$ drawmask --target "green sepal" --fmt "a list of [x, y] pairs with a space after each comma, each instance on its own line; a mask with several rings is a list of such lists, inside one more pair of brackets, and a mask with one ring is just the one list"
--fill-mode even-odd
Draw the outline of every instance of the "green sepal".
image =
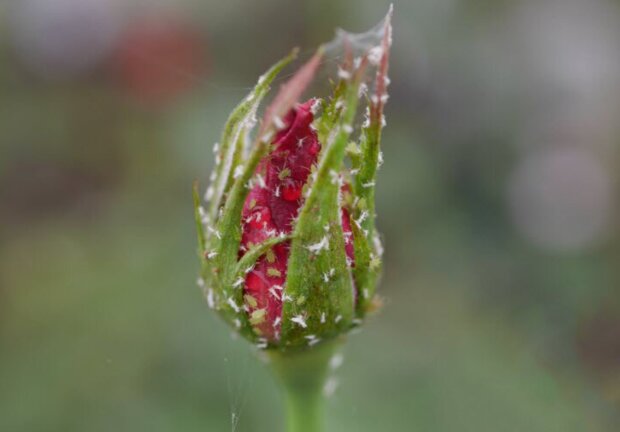
[[289, 298], [282, 305], [281, 344], [286, 347], [301, 347], [316, 343], [318, 339], [329, 339], [348, 330], [354, 317], [353, 284], [347, 261], [339, 200], [340, 186], [339, 181], [334, 181], [333, 174], [341, 172], [346, 147], [350, 134], [358, 103], [357, 93], [362, 73], [358, 71], [352, 81], [345, 84], [342, 90], [342, 108], [332, 124], [331, 136], [322, 152], [315, 179], [311, 184], [308, 195], [301, 209], [295, 226], [288, 263], [287, 278], [284, 294]]
[[201, 259], [204, 257], [205, 249], [205, 235], [204, 231], [203, 218], [205, 210], [201, 205], [199, 191], [199, 185], [198, 180], [194, 181], [192, 190], [193, 196], [194, 212], [196, 228], [198, 239], [198, 252]]
[[265, 240], [259, 244], [254, 246], [248, 251], [244, 255], [239, 261], [236, 268], [236, 273], [237, 277], [244, 274], [255, 264], [258, 259], [274, 246], [283, 242], [291, 239], [291, 236], [283, 235], [284, 236], [272, 237]]
[[328, 141], [329, 135], [333, 128], [338, 122], [342, 110], [344, 93], [347, 87], [346, 81], [340, 80], [334, 87], [329, 103], [325, 105], [321, 116], [317, 121], [317, 133], [319, 142], [324, 143]]
[[260, 140], [245, 163], [242, 174], [235, 179], [221, 214], [217, 221], [216, 228], [217, 235], [212, 237], [211, 242], [218, 253], [215, 260], [218, 265], [218, 277], [225, 281], [230, 281], [235, 273], [237, 262], [237, 258], [242, 234], [241, 221], [243, 206], [247, 195], [249, 191], [248, 184], [260, 160], [266, 155], [268, 148], [267, 142]]
[[383, 111], [387, 96], [387, 76], [389, 52], [391, 41], [391, 23], [392, 9], [390, 8], [384, 23], [384, 33], [382, 41], [382, 54], [376, 74], [375, 81], [375, 95], [368, 100], [368, 124], [363, 128], [359, 147], [353, 147], [349, 153], [353, 170], [357, 171], [353, 185], [353, 191], [356, 198], [355, 204], [352, 209], [354, 249], [356, 264], [353, 273], [359, 292], [356, 314], [358, 318], [363, 318], [370, 308], [376, 289], [377, 282], [381, 272], [381, 263], [380, 242], [375, 225], [375, 184], [377, 171], [380, 160], [381, 133], [383, 126]]
[[353, 234], [355, 261], [356, 264], [353, 270], [354, 279], [358, 290], [357, 304], [355, 310], [356, 317], [361, 319], [371, 310], [373, 298], [376, 290], [376, 286], [382, 270], [382, 261], [374, 246], [368, 238], [364, 231], [354, 222], [351, 226]]
[[379, 159], [380, 133], [380, 127], [371, 124], [369, 128], [364, 130], [358, 153], [351, 156], [352, 166], [357, 172], [354, 179], [353, 188], [355, 199], [354, 204], [351, 209], [354, 252], [356, 265], [353, 272], [358, 290], [358, 298], [356, 308], [356, 314], [357, 318], [363, 318], [369, 308], [376, 289], [377, 282], [381, 272], [381, 264], [377, 265], [376, 260], [380, 260], [380, 255], [374, 244], [374, 238], [377, 234], [375, 224], [375, 182], [377, 167]]

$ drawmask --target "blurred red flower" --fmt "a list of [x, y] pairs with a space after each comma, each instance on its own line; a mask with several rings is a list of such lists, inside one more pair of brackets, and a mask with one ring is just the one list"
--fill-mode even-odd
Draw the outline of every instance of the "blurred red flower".
[[206, 64], [205, 45], [200, 34], [187, 23], [177, 18], [165, 17], [148, 17], [135, 21], [128, 26], [126, 31], [120, 38], [116, 56], [114, 56], [114, 68], [125, 91], [140, 102], [155, 108], [166, 106], [191, 89], [198, 82], [203, 79], [206, 72]]

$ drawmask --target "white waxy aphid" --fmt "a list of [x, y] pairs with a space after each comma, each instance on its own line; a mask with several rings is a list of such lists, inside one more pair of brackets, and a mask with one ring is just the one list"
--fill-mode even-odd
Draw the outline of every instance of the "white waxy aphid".
[[307, 246], [307, 249], [311, 252], [315, 254], [319, 253], [323, 250], [327, 250], [329, 246], [329, 240], [327, 236], [324, 236], [320, 241], [314, 244]]
[[303, 137], [299, 139], [298, 139], [297, 143], [297, 147], [300, 148], [302, 147], [306, 138], [306, 136]]
[[349, 80], [351, 77], [352, 76], [350, 72], [340, 67], [338, 69], [338, 77], [344, 80]]
[[336, 271], [335, 268], [332, 268], [328, 271], [330, 272], [326, 272], [323, 274], [323, 278], [326, 283], [334, 276]]
[[240, 277], [232, 284], [233, 288], [237, 288], [243, 284], [244, 282], [244, 278]]
[[196, 282], [198, 287], [203, 288], [204, 288], [205, 284], [205, 282], [203, 278], [202, 277], [198, 277]]
[[277, 300], [280, 300], [280, 296], [276, 290], [275, 291], [274, 287], [270, 287], [269, 289], [269, 293]]
[[310, 177], [311, 182], [315, 182], [317, 178], [318, 174], [315, 170], [314, 172], [311, 173], [309, 177]]
[[263, 349], [267, 348], [268, 344], [269, 343], [265, 340], [260, 340], [256, 343], [256, 347], [259, 349]]
[[384, 162], [384, 158], [383, 153], [381, 150], [378, 154], [378, 158], [377, 167], [381, 167], [382, 166]]
[[350, 124], [347, 124], [343, 125], [343, 130], [348, 134], [349, 134], [353, 132], [353, 128]]
[[359, 168], [354, 168], [356, 169], [351, 169], [350, 172], [351, 175], [354, 176], [358, 174], [359, 174], [360, 170]]
[[370, 295], [368, 289], [364, 289], [363, 292], [363, 294], [364, 298], [368, 299]]
[[228, 305], [233, 309], [235, 313], [239, 313], [241, 309], [240, 308], [236, 303], [232, 297], [229, 297], [227, 300]]
[[355, 57], [353, 61], [353, 65], [354, 69], [358, 69], [361, 64], [362, 59], [360, 58], [362, 57]]
[[321, 100], [320, 98], [316, 98], [311, 105], [310, 110], [314, 117], [315, 116], [316, 117], [321, 105]]
[[299, 215], [294, 215], [294, 216], [290, 218], [290, 226], [293, 226], [297, 224], [298, 219]]
[[282, 302], [291, 301], [291, 302], [295, 299], [289, 295], [285, 293], [283, 293], [281, 297], [282, 301]]
[[244, 167], [242, 165], [238, 165], [235, 169], [233, 174], [233, 178], [236, 179], [242, 176], [244, 171]]
[[388, 100], [389, 99], [389, 95], [386, 93], [381, 96], [380, 101], [385, 104]]
[[369, 50], [368, 54], [368, 58], [369, 62], [373, 65], [378, 66], [383, 56], [384, 51], [382, 46], [381, 45], [377, 45]]
[[274, 284], [276, 285], [272, 285], [272, 288], [276, 290], [282, 291], [284, 288], [280, 285]]
[[325, 397], [330, 397], [334, 394], [337, 389], [338, 385], [338, 380], [334, 377], [330, 377], [326, 382], [323, 388], [323, 393]]
[[257, 174], [256, 176], [259, 187], [264, 188], [262, 189], [266, 188], [266, 184], [264, 179], [261, 174]]
[[340, 322], [342, 319], [342, 315], [337, 315], [334, 320], [334, 321], [336, 324]]
[[206, 225], [207, 224], [209, 223], [210, 219], [207, 213], [203, 207], [199, 205], [198, 209], [199, 215], [202, 223]]
[[370, 188], [375, 186], [375, 182], [374, 181], [370, 181], [372, 182], [369, 182], [362, 184], [362, 187], [366, 188]]
[[261, 137], [261, 141], [266, 143], [270, 142], [273, 136], [273, 131], [269, 130]]
[[217, 175], [216, 171], [212, 171], [209, 178], [210, 181], [213, 182], [216, 180], [217, 176]]
[[279, 317], [276, 317], [273, 323], [273, 327], [275, 328], [279, 325], [281, 321], [281, 317], [277, 316]]
[[279, 130], [285, 129], [286, 125], [282, 119], [282, 118], [278, 116], [274, 116], [273, 119], [274, 126]]
[[207, 297], [206, 295], [207, 303], [207, 304], [210, 309], [214, 309], [215, 307], [215, 298], [213, 289], [209, 288], [207, 292]]
[[205, 201], [209, 201], [213, 198], [214, 192], [214, 188], [211, 186], [209, 186], [206, 191], [204, 197]]
[[213, 259], [214, 257], [218, 255], [219, 254], [215, 251], [211, 251], [206, 254], [206, 258], [209, 260]]
[[221, 240], [221, 235], [219, 231], [208, 225], [207, 230], [213, 234], [219, 239]]
[[303, 328], [307, 328], [307, 324], [305, 318], [301, 315], [297, 315], [293, 317], [292, 316], [291, 321], [297, 324], [301, 327]]
[[237, 329], [241, 328], [241, 321], [239, 319], [235, 319], [234, 322], [234, 324]]
[[329, 364], [330, 369], [335, 370], [339, 368], [343, 363], [344, 359], [343, 355], [339, 353], [335, 353], [330, 359]]
[[254, 264], [245, 269], [245, 272], [246, 274], [251, 272], [254, 268]]
[[[254, 128], [258, 121], [254, 111], [251, 117], [247, 118], [246, 123], [245, 121], [246, 130], [250, 130]], [[244, 136], [246, 142], [243, 144], [249, 144], [249, 134], [246, 133], [245, 138]]]
[[361, 83], [358, 89], [358, 97], [361, 97], [367, 93], [368, 89], [368, 87], [366, 83]]
[[375, 250], [379, 256], [380, 257], [383, 255], [384, 251], [384, 249], [381, 241], [377, 233], [375, 231], [375, 235], [373, 237], [373, 242]]
[[219, 150], [220, 146], [218, 142], [216, 142], [213, 147], [213, 153], [216, 154], [220, 151]]
[[361, 230], [361, 224], [367, 219], [369, 215], [368, 211], [364, 210], [360, 215], [358, 219], [353, 221], [355, 222], [355, 223]]
[[320, 339], [318, 338], [314, 335], [306, 335], [305, 337], [308, 341], [308, 345], [311, 346], [312, 346], [320, 342]]
[[280, 185], [277, 185], [274, 192], [275, 197], [280, 197]]
[[338, 184], [340, 180], [340, 176], [338, 172], [332, 169], [329, 172], [331, 179], [331, 183], [335, 185], [336, 184]]
[[324, 324], [326, 321], [326, 314], [327, 313], [323, 312], [322, 311], [320, 319], [320, 323]]

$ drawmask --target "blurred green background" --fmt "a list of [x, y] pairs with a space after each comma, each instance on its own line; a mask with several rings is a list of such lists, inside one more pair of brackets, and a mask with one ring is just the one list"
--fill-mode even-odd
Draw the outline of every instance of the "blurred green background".
[[[542, 431], [618, 431], [620, 423], [620, 239], [618, 235], [620, 71], [620, 2], [609, 0], [396, 0], [391, 94], [384, 137], [385, 163], [378, 178], [378, 220], [387, 250], [382, 290], [386, 307], [348, 342], [336, 392], [330, 399], [327, 420], [330, 431]], [[370, 28], [384, 15], [388, 3], [382, 0], [252, 1], [10, 0], [0, 3], [0, 431], [283, 431], [281, 400], [265, 366], [207, 308], [195, 283], [198, 267], [190, 190], [193, 179], [206, 180], [213, 161], [211, 151], [227, 115], [263, 70], [297, 44], [307, 58], [315, 45], [332, 37], [335, 26], [358, 32]]]

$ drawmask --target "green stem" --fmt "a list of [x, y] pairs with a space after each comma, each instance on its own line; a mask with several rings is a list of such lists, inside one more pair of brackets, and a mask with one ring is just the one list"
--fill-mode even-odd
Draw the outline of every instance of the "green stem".
[[303, 394], [302, 393], [288, 390], [286, 394], [287, 428], [288, 432], [317, 432], [323, 429], [322, 425], [323, 417], [322, 413], [323, 409], [321, 397], [314, 392]]
[[323, 409], [324, 405], [323, 388], [329, 372], [329, 360], [340, 345], [339, 341], [332, 341], [323, 343], [312, 348], [287, 352], [273, 350], [268, 353], [274, 370], [283, 390], [287, 415], [287, 432], [321, 432], [323, 428]]

